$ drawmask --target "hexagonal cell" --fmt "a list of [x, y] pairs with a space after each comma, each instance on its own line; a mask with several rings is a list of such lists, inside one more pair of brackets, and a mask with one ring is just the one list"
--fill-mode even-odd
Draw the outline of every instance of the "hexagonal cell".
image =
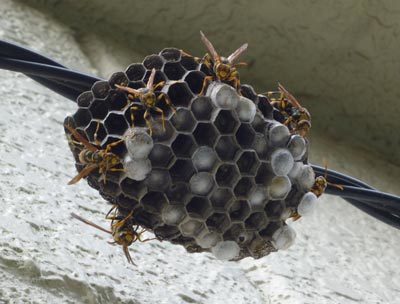
[[153, 118], [151, 122], [152, 134], [153, 140], [156, 142], [161, 142], [166, 141], [172, 138], [175, 134], [176, 133], [170, 122], [167, 120], [163, 120], [161, 115], [152, 115]]
[[163, 225], [158, 227], [157, 227], [154, 229], [154, 233], [157, 238], [157, 239], [164, 240], [170, 240], [180, 235], [180, 232], [177, 226]]
[[127, 196], [135, 199], [136, 200], [140, 200], [147, 191], [147, 189], [144, 183], [139, 181], [136, 181], [126, 177], [127, 178], [124, 178], [120, 184], [121, 189], [123, 193]]
[[249, 229], [259, 230], [266, 226], [268, 224], [268, 220], [264, 212], [257, 212], [252, 214], [246, 219], [245, 224], [246, 228]]
[[89, 125], [85, 130], [86, 135], [88, 140], [93, 143], [96, 144], [96, 142], [99, 143], [103, 141], [107, 134], [103, 124], [98, 121], [91, 121], [91, 123]]
[[124, 195], [125, 194], [120, 194], [117, 199], [117, 202], [118, 206], [119, 206], [126, 209], [131, 210], [137, 206], [138, 206], [138, 201], [129, 197]]
[[273, 252], [277, 251], [275, 247], [272, 244], [270, 240], [267, 240], [260, 237], [255, 237], [250, 243], [247, 247], [248, 251], [253, 258], [255, 259], [259, 259]]
[[97, 119], [101, 120], [105, 118], [108, 113], [109, 103], [108, 101], [104, 100], [95, 99], [91, 104], [89, 107], [89, 111], [90, 111], [93, 118], [93, 119]]
[[162, 58], [159, 55], [153, 54], [146, 57], [145, 58], [143, 62], [143, 64], [148, 70], [152, 70], [154, 67], [156, 70], [160, 70], [162, 68], [163, 64], [164, 63]]
[[[232, 224], [228, 230], [224, 233], [223, 238], [226, 242], [226, 240], [238, 241], [238, 236], [244, 233], [245, 231], [244, 227], [242, 223], [234, 223], [236, 224]], [[240, 243], [242, 243], [241, 241]]]
[[155, 226], [162, 221], [161, 220], [158, 213], [152, 213], [145, 210], [141, 208], [138, 208], [133, 214], [134, 220], [137, 224], [152, 230], [154, 226]]
[[171, 122], [174, 127], [179, 131], [188, 132], [192, 132], [196, 123], [196, 122], [192, 114], [189, 110], [183, 108], [179, 108], [176, 112], [171, 119]]
[[265, 128], [266, 124], [267, 124], [265, 120], [261, 114], [257, 112], [252, 123], [251, 124], [255, 131], [260, 133], [264, 133]]
[[255, 136], [255, 132], [251, 125], [249, 124], [242, 123], [236, 133], [236, 139], [240, 146], [245, 149], [250, 148], [251, 148], [254, 142]]
[[235, 157], [240, 148], [233, 137], [231, 136], [221, 136], [215, 148], [216, 151], [221, 160], [226, 161], [234, 160]]
[[217, 131], [213, 125], [209, 123], [198, 123], [195, 130], [194, 129], [193, 135], [198, 145], [206, 145], [211, 147], [214, 145], [216, 138], [217, 140], [218, 135]]
[[[165, 82], [167, 79], [167, 78], [163, 72], [159, 70], [158, 69], [155, 73], [154, 79], [154, 83], [155, 85], [161, 82]], [[148, 84], [147, 83], [150, 77], [152, 70], [148, 70], [145, 74], [145, 75], [143, 79], [144, 83]]]
[[237, 200], [239, 201], [235, 201], [230, 208], [229, 212], [231, 220], [234, 221], [241, 221], [245, 220], [248, 216], [250, 212], [250, 210], [249, 203], [245, 200]]
[[194, 218], [199, 218], [204, 219], [208, 217], [212, 211], [209, 200], [204, 197], [194, 196], [185, 207], [189, 215]]
[[89, 107], [90, 104], [94, 98], [93, 94], [91, 91], [87, 91], [82, 93], [77, 97], [77, 103], [78, 107], [86, 108]]
[[184, 207], [183, 206], [173, 205], [168, 205], [163, 208], [161, 215], [164, 222], [165, 223], [169, 225], [177, 225], [181, 222], [182, 222], [186, 215], [186, 211]]
[[117, 73], [113, 73], [109, 79], [109, 83], [111, 87], [111, 88], [115, 88], [115, 85], [127, 86], [129, 82], [129, 80], [124, 72], [115, 72]]
[[111, 89], [110, 85], [109, 85], [108, 81], [98, 81], [94, 83], [91, 89], [95, 98], [103, 99], [107, 97], [109, 92]]
[[257, 186], [254, 190], [249, 196], [249, 202], [252, 209], [253, 210], [262, 210], [266, 204], [267, 204], [269, 199], [267, 189], [265, 186]]
[[193, 163], [198, 172], [205, 171], [212, 172], [217, 162], [217, 156], [214, 150], [211, 148], [207, 146], [200, 146], [195, 152], [192, 157]]
[[183, 236], [197, 236], [204, 228], [204, 224], [201, 222], [195, 219], [191, 219], [189, 218], [179, 225], [179, 228]]
[[207, 225], [209, 231], [212, 232], [224, 233], [229, 226], [230, 224], [230, 220], [226, 213], [214, 213], [208, 217], [206, 221], [206, 227]]
[[109, 97], [109, 104], [110, 110], [119, 111], [123, 110], [127, 105], [128, 104], [128, 100], [126, 94], [123, 92], [116, 90], [111, 90]]
[[269, 196], [272, 200], [276, 200], [285, 199], [291, 189], [291, 183], [288, 177], [286, 176], [275, 176], [271, 181], [271, 182], [268, 188]]
[[273, 201], [272, 200], [268, 202], [264, 209], [269, 219], [280, 219], [281, 215], [285, 208], [284, 202], [279, 200]]
[[263, 134], [257, 133], [255, 136], [253, 144], [253, 148], [256, 152], [258, 156], [261, 160], [266, 160], [267, 158], [268, 149], [268, 145], [266, 140]]
[[272, 113], [273, 119], [277, 121], [282, 124], [284, 123], [286, 119], [285, 117], [279, 110], [274, 108]]
[[171, 176], [174, 181], [182, 181], [187, 182], [195, 172], [195, 170], [192, 161], [189, 159], [177, 159], [173, 166], [171, 167], [170, 172]]
[[278, 221], [274, 222], [270, 222], [264, 230], [259, 231], [259, 235], [263, 238], [269, 240], [273, 239], [272, 238], [272, 235], [280, 228], [281, 228], [283, 224], [281, 221]]
[[199, 64], [198, 63], [196, 60], [196, 58], [192, 56], [185, 56], [183, 55], [180, 62], [185, 69], [189, 71], [190, 70], [196, 70]]
[[270, 181], [273, 176], [273, 173], [270, 171], [269, 166], [267, 163], [263, 162], [261, 162], [256, 174], [255, 179], [255, 180], [257, 184], [266, 185]]
[[157, 143], [155, 143], [149, 155], [149, 160], [150, 160], [153, 167], [168, 168], [171, 166], [175, 159], [174, 155], [170, 147], [163, 144]]
[[217, 188], [212, 194], [210, 198], [211, 203], [214, 210], [219, 211], [227, 211], [228, 206], [229, 206], [232, 201], [233, 197], [233, 194], [231, 190], [227, 188]]
[[268, 119], [272, 119], [273, 107], [267, 97], [263, 95], [258, 95], [259, 101], [258, 105], [258, 109], [260, 110], [264, 117]]
[[170, 202], [170, 204], [176, 204], [183, 205], [187, 203], [190, 199], [192, 195], [191, 194], [190, 190], [186, 181], [184, 182], [179, 182], [172, 184], [166, 192], [166, 194]]
[[258, 96], [255, 91], [253, 87], [247, 84], [242, 84], [240, 88], [241, 93], [244, 97], [248, 98], [253, 101], [253, 102], [257, 104], [258, 102]]
[[108, 132], [108, 134], [123, 135], [128, 128], [128, 123], [127, 123], [123, 114], [111, 113], [110, 112], [104, 122], [105, 127]]
[[76, 125], [84, 127], [88, 125], [91, 119], [92, 119], [91, 114], [88, 109], [81, 108], [76, 112], [74, 113], [72, 117], [76, 124]]
[[197, 195], [203, 195], [205, 196], [209, 194], [212, 190], [214, 186], [214, 181], [213, 177], [210, 173], [206, 172], [200, 172], [193, 175], [189, 182], [190, 188], [192, 192], [193, 193]]
[[113, 182], [109, 179], [108, 178], [106, 183], [102, 182], [99, 183], [100, 187], [100, 191], [107, 196], [116, 197], [120, 194], [120, 189], [119, 185]]
[[176, 48], [165, 48], [158, 54], [161, 56], [167, 61], [170, 62], [179, 62], [181, 58], [181, 54], [182, 54], [181, 50], [180, 50]]
[[194, 99], [191, 105], [191, 110], [196, 118], [198, 119], [196, 120], [204, 120], [209, 121], [211, 118], [212, 112], [214, 107], [213, 107], [211, 99], [208, 97], [202, 96]]
[[224, 187], [232, 187], [236, 183], [239, 178], [239, 173], [237, 168], [235, 165], [227, 164], [222, 164], [218, 169], [216, 175], [216, 181], [219, 186]]
[[222, 134], [233, 134], [239, 124], [239, 122], [237, 118], [233, 113], [231, 110], [220, 110], [217, 114], [214, 119], [214, 123], [217, 128], [220, 132]]
[[185, 82], [175, 82], [173, 83], [167, 87], [167, 93], [171, 100], [173, 104], [177, 107], [182, 106], [187, 107], [193, 97], [193, 95]]
[[166, 206], [167, 206], [167, 200], [164, 194], [160, 192], [150, 191], [144, 195], [140, 201], [140, 203], [146, 211], [151, 213], [160, 214], [162, 209]]
[[169, 187], [171, 183], [171, 179], [169, 174], [167, 170], [153, 169], [148, 176], [145, 181], [146, 184], [149, 189], [160, 191], [164, 191], [169, 188]]
[[238, 197], [240, 197], [247, 198], [248, 196], [252, 191], [255, 185], [253, 178], [247, 177], [242, 177], [238, 182], [235, 187], [234, 190], [235, 195]]
[[168, 78], [170, 80], [178, 80], [182, 78], [186, 71], [185, 70], [179, 62], [168, 62], [164, 65], [163, 70], [165, 74]]
[[242, 174], [242, 175], [255, 176], [260, 163], [255, 152], [251, 151], [244, 151], [238, 160], [237, 163], [239, 170]]
[[191, 71], [185, 76], [184, 80], [188, 85], [191, 90], [194, 94], [199, 94], [201, 91], [203, 87], [204, 77], [205, 79], [205, 74], [200, 71]]
[[133, 63], [135, 64], [132, 64], [127, 68], [125, 72], [130, 81], [138, 81], [142, 80], [146, 72], [146, 70], [143, 64], [137, 63]]
[[197, 147], [196, 143], [194, 141], [192, 136], [191, 135], [179, 134], [174, 141], [171, 146], [171, 147], [173, 151], [177, 157], [191, 157], [196, 149]]
[[216, 232], [209, 232], [203, 231], [197, 238], [196, 236], [196, 241], [199, 246], [204, 249], [207, 249], [213, 247], [218, 243], [222, 241], [222, 238], [220, 234]]

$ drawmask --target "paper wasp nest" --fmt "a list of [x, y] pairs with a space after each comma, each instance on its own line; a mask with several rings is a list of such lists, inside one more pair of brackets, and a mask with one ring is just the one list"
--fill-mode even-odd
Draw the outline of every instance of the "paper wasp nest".
[[[168, 48], [155, 55], [147, 56], [143, 62], [130, 65], [126, 71], [113, 74], [109, 80], [95, 83], [90, 91], [82, 93], [77, 100], [79, 108], [71, 117], [67, 117], [65, 123], [72, 126], [93, 144], [100, 140], [102, 150], [110, 143], [125, 137], [125, 143], [116, 146], [111, 150], [119, 156], [124, 166], [124, 171], [107, 172], [105, 183], [96, 169], [87, 178], [89, 185], [99, 191], [102, 196], [110, 202], [119, 206], [119, 212], [127, 214], [134, 209], [133, 222], [153, 231], [158, 239], [182, 245], [190, 252], [212, 251], [218, 258], [235, 260], [250, 256], [259, 258], [279, 249], [287, 248], [294, 239], [294, 231], [284, 223], [293, 213], [303, 199], [308, 204], [300, 210], [306, 210], [311, 197], [309, 191], [315, 179], [314, 172], [307, 164], [307, 142], [299, 135], [290, 135], [289, 129], [277, 120], [281, 118], [265, 96], [256, 94], [250, 86], [242, 84], [240, 97], [231, 86], [215, 82], [211, 83], [205, 96], [199, 96], [205, 76], [210, 74], [206, 67], [200, 64], [191, 56], [182, 56], [180, 50]], [[176, 112], [162, 102], [159, 106], [165, 113], [165, 132], [162, 126], [161, 114], [157, 113], [151, 114], [152, 136], [148, 135], [143, 111], [136, 111], [132, 129], [131, 112], [126, 93], [115, 89], [115, 84], [128, 85], [135, 89], [145, 87], [152, 68], [157, 70], [154, 83], [167, 81], [161, 91], [169, 95]], [[84, 167], [79, 161], [80, 147], [70, 143], [79, 171]]]

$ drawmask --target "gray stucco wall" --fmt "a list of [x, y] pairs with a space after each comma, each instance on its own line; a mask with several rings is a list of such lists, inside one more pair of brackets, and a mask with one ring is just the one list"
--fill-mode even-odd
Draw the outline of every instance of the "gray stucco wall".
[[[24, 0], [24, 2], [49, 12], [73, 28], [96, 66], [107, 61], [104, 57], [99, 61], [98, 47], [99, 39], [108, 50], [106, 56], [121, 68], [140, 58], [134, 54], [144, 55], [156, 52], [166, 46], [175, 46], [200, 56], [205, 52], [199, 38], [199, 29], [205, 31], [221, 53], [227, 54], [247, 40], [250, 46], [245, 58], [251, 65], [241, 73], [243, 81], [251, 83], [261, 92], [275, 88], [277, 80], [286, 85], [313, 114], [313, 132], [326, 134], [367, 148], [382, 155], [395, 163], [400, 164], [400, 101], [400, 60], [399, 56], [400, 42], [400, 3], [396, 1], [369, 1], [355, 0], [319, 1], [307, 0], [301, 1], [289, 0], [225, 1], [197, 0], [181, 1], [138, 1], [122, 0], [112, 1], [102, 0], [80, 1]], [[101, 64], [103, 73], [108, 75], [110, 65]]]

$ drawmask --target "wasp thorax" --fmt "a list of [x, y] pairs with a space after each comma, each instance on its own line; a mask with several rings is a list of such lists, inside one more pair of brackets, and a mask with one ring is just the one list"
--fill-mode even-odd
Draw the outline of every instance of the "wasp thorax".
[[131, 229], [127, 228], [122, 230], [117, 230], [113, 235], [113, 237], [116, 243], [120, 245], [129, 246], [136, 240], [136, 235], [134, 231]]
[[231, 69], [231, 68], [228, 64], [222, 63], [220, 63], [216, 65], [216, 71], [215, 71], [218, 76], [221, 80], [223, 80], [228, 77], [229, 77]]
[[144, 93], [143, 93], [140, 99], [143, 104], [147, 107], [151, 107], [155, 106], [156, 102], [156, 98], [155, 94], [151, 91], [148, 90]]

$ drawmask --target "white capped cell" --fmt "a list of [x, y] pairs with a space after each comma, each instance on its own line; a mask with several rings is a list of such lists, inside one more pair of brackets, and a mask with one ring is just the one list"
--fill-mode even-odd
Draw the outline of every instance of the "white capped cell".
[[147, 132], [147, 128], [134, 127], [128, 129], [125, 133], [123, 138], [124, 138], [128, 153], [133, 159], [140, 159], [147, 158], [149, 154], [153, 147], [153, 140]]
[[182, 206], [168, 205], [163, 208], [161, 214], [163, 222], [167, 224], [168, 225], [176, 225], [182, 221], [185, 216], [185, 211], [183, 207]]
[[214, 184], [214, 182], [213, 178], [211, 174], [207, 172], [201, 172], [192, 176], [192, 177], [189, 182], [192, 193], [199, 195], [207, 195], [211, 190]]
[[286, 176], [275, 176], [272, 180], [270, 185], [268, 188], [269, 195], [270, 199], [274, 200], [283, 199], [285, 198], [291, 189], [291, 183], [288, 177]]
[[287, 147], [295, 160], [300, 160], [304, 155], [306, 151], [306, 144], [305, 140], [302, 136], [298, 135], [293, 135], [290, 139]]
[[273, 171], [275, 175], [279, 176], [283, 176], [288, 174], [293, 167], [294, 163], [294, 161], [293, 157], [290, 152], [286, 149], [277, 149], [272, 153], [271, 158], [271, 166]]
[[239, 256], [240, 251], [240, 247], [239, 246], [236, 242], [232, 241], [221, 241], [223, 242], [218, 242], [211, 250], [213, 254], [217, 259], [222, 260], [231, 260]]
[[297, 212], [302, 216], [307, 216], [312, 214], [315, 209], [317, 202], [317, 197], [314, 193], [310, 192], [307, 192], [307, 193], [303, 195], [297, 208]]
[[292, 180], [297, 178], [301, 171], [303, 164], [304, 163], [298, 162], [294, 162], [294, 164], [292, 168], [288, 174], [289, 178], [292, 179]]
[[289, 226], [286, 225], [276, 230], [272, 237], [272, 243], [275, 248], [279, 250], [283, 250], [288, 249], [292, 244], [293, 246], [296, 236], [296, 232]]
[[196, 238], [196, 241], [199, 246], [206, 249], [206, 248], [210, 248], [214, 246], [219, 242], [223, 239], [222, 238], [220, 234], [213, 232], [209, 233], [206, 233]]
[[234, 109], [236, 108], [239, 101], [239, 96], [233, 87], [230, 86], [226, 84], [218, 82], [214, 82], [209, 85], [207, 92], [207, 95], [209, 95], [212, 101], [217, 107], [225, 109]]
[[197, 236], [199, 233], [202, 227], [202, 224], [198, 221], [193, 219], [189, 219], [180, 225], [179, 228], [182, 234], [188, 236]]
[[254, 209], [258, 209], [256, 208], [263, 207], [268, 201], [268, 196], [267, 189], [266, 187], [258, 186], [251, 194], [249, 198], [249, 200], [250, 206]]
[[242, 96], [240, 96], [238, 104], [236, 109], [239, 119], [244, 122], [249, 122], [249, 123], [253, 122], [256, 112], [256, 107], [253, 101], [249, 99]]
[[297, 177], [297, 180], [298, 184], [303, 188], [301, 189], [310, 190], [313, 185], [315, 181], [315, 175], [314, 171], [310, 165], [303, 165], [300, 170], [300, 172]]
[[267, 142], [265, 138], [262, 134], [257, 133], [255, 137], [254, 144], [253, 143], [254, 148], [258, 155], [259, 155], [260, 159], [264, 159], [267, 154], [268, 150], [268, 147]]
[[123, 161], [123, 165], [126, 175], [130, 178], [137, 181], [141, 181], [145, 179], [150, 172], [152, 168], [151, 166], [151, 162], [147, 159], [132, 159], [128, 154]]
[[279, 123], [272, 123], [266, 130], [266, 135], [268, 139], [271, 146], [284, 146], [286, 145], [288, 141], [290, 136], [290, 132], [288, 128], [284, 125]]
[[197, 149], [192, 158], [193, 163], [197, 170], [200, 171], [210, 171], [213, 167], [215, 163], [217, 160], [217, 156], [215, 152], [211, 147], [206, 146], [202, 146]]

